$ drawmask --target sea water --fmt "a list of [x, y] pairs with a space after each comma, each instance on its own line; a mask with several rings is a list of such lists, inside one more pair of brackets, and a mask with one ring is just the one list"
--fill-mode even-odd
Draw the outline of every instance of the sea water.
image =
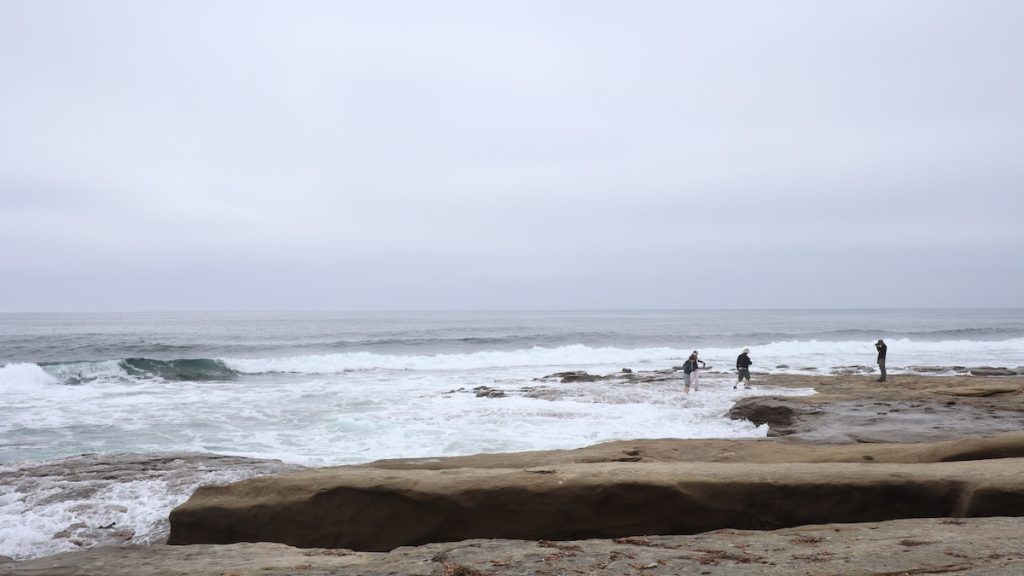
[[[724, 416], [736, 399], [751, 394], [810, 394], [811, 390], [772, 390], [757, 383], [758, 373], [818, 373], [872, 369], [876, 339], [887, 340], [889, 374], [916, 372], [955, 374], [975, 366], [1024, 367], [1024, 309], [1003, 310], [870, 310], [551, 312], [0, 314], [0, 555], [24, 558], [111, 541], [152, 542], [166, 536], [166, 514], [200, 484], [229, 481], [297, 466], [352, 464], [387, 458], [427, 457], [582, 447], [609, 440], [637, 438], [737, 438], [765, 436], [767, 429]], [[681, 365], [694, 349], [709, 366], [698, 390], [684, 396], [680, 377], [636, 385], [612, 381], [565, 383], [537, 379], [561, 371], [611, 372], [662, 370]], [[733, 390], [735, 357], [743, 347], [752, 349], [754, 387]], [[499, 393], [478, 395], [480, 386]]]

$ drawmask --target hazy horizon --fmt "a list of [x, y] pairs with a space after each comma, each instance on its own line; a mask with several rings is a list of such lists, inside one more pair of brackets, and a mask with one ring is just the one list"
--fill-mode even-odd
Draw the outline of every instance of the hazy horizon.
[[44, 310], [0, 311], [0, 315], [125, 315], [138, 314], [142, 315], [157, 314], [254, 314], [263, 315], [286, 314], [358, 314], [362, 315], [377, 314], [518, 314], [598, 313], [641, 313], [690, 312], [699, 313], [722, 312], [811, 312], [820, 311], [824, 312], [945, 311], [991, 311], [1024, 310], [1024, 306], [952, 306], [948, 307], [806, 307], [724, 308], [611, 308], [596, 309], [580, 308], [461, 309], [316, 309], [140, 309], [106, 310]]

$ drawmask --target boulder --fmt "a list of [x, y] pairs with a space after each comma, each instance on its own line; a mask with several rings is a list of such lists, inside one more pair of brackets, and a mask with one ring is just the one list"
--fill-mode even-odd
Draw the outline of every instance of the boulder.
[[907, 366], [906, 370], [912, 373], [923, 374], [941, 374], [954, 370], [950, 367], [934, 366]]
[[834, 375], [844, 375], [867, 374], [874, 373], [877, 367], [861, 365], [853, 365], [851, 366], [835, 367], [830, 370], [830, 373]]
[[1013, 376], [1017, 375], [1015, 371], [1002, 367], [979, 367], [970, 370], [970, 374], [973, 376]]
[[566, 372], [560, 372], [539, 378], [536, 380], [542, 380], [557, 379], [564, 383], [581, 382], [591, 382], [604, 380], [608, 379], [608, 376], [594, 375], [584, 371], [570, 371]]
[[731, 419], [745, 419], [758, 426], [766, 424], [770, 427], [769, 436], [781, 436], [793, 433], [793, 426], [798, 415], [808, 410], [808, 406], [784, 397], [748, 397], [740, 400], [729, 410], [728, 415]]
[[1016, 394], [1021, 391], [1021, 387], [1013, 383], [1009, 383], [1004, 385], [996, 384], [980, 384], [976, 386], [964, 386], [953, 388], [940, 388], [929, 391], [938, 395], [968, 397], [986, 397], [1009, 394]]
[[497, 398], [502, 398], [506, 396], [505, 392], [500, 390], [494, 389], [490, 387], [486, 386], [480, 386], [472, 388], [476, 397]]

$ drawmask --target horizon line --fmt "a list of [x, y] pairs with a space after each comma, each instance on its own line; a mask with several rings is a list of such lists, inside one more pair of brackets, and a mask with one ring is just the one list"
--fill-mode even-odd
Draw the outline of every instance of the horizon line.
[[859, 306], [827, 307], [807, 307], [782, 306], [778, 307], [748, 307], [668, 308], [428, 308], [334, 309], [328, 308], [288, 309], [120, 309], [30, 310], [0, 310], [0, 314], [181, 314], [297, 314], [321, 313], [362, 314], [418, 314], [441, 313], [561, 313], [628, 312], [632, 313], [655, 312], [727, 312], [796, 311], [932, 311], [967, 310], [1023, 310], [1024, 306], [920, 306], [916, 307], [896, 306], [873, 307]]

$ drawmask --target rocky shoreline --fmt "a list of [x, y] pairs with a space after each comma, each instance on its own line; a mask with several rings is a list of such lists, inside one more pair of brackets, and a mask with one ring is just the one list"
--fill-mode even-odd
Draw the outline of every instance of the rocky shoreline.
[[814, 388], [816, 395], [803, 397], [755, 396], [740, 400], [730, 411], [730, 417], [747, 419], [757, 424], [769, 424], [769, 436], [792, 436], [794, 440], [837, 443], [860, 442], [927, 442], [1024, 430], [1024, 377], [1018, 376], [935, 376], [909, 375], [892, 377], [882, 384], [867, 376], [843, 375], [836, 376], [773, 375], [759, 377], [758, 382], [777, 387]]
[[[756, 440], [637, 440], [613, 442], [576, 450], [399, 460], [286, 473], [219, 487], [203, 487], [172, 513], [170, 542], [189, 545], [102, 547], [16, 563], [0, 561], [0, 574], [104, 575], [133, 574], [426, 574], [437, 575], [522, 574], [1021, 574], [1024, 567], [1024, 376], [896, 376], [884, 383], [855, 375], [755, 375], [754, 384], [816, 389], [815, 396], [750, 396], [735, 404], [729, 416], [769, 425], [771, 438]], [[609, 375], [629, 385], [671, 376], [670, 370]], [[530, 394], [545, 394], [564, 377], [584, 377], [578, 372], [542, 378]]]

